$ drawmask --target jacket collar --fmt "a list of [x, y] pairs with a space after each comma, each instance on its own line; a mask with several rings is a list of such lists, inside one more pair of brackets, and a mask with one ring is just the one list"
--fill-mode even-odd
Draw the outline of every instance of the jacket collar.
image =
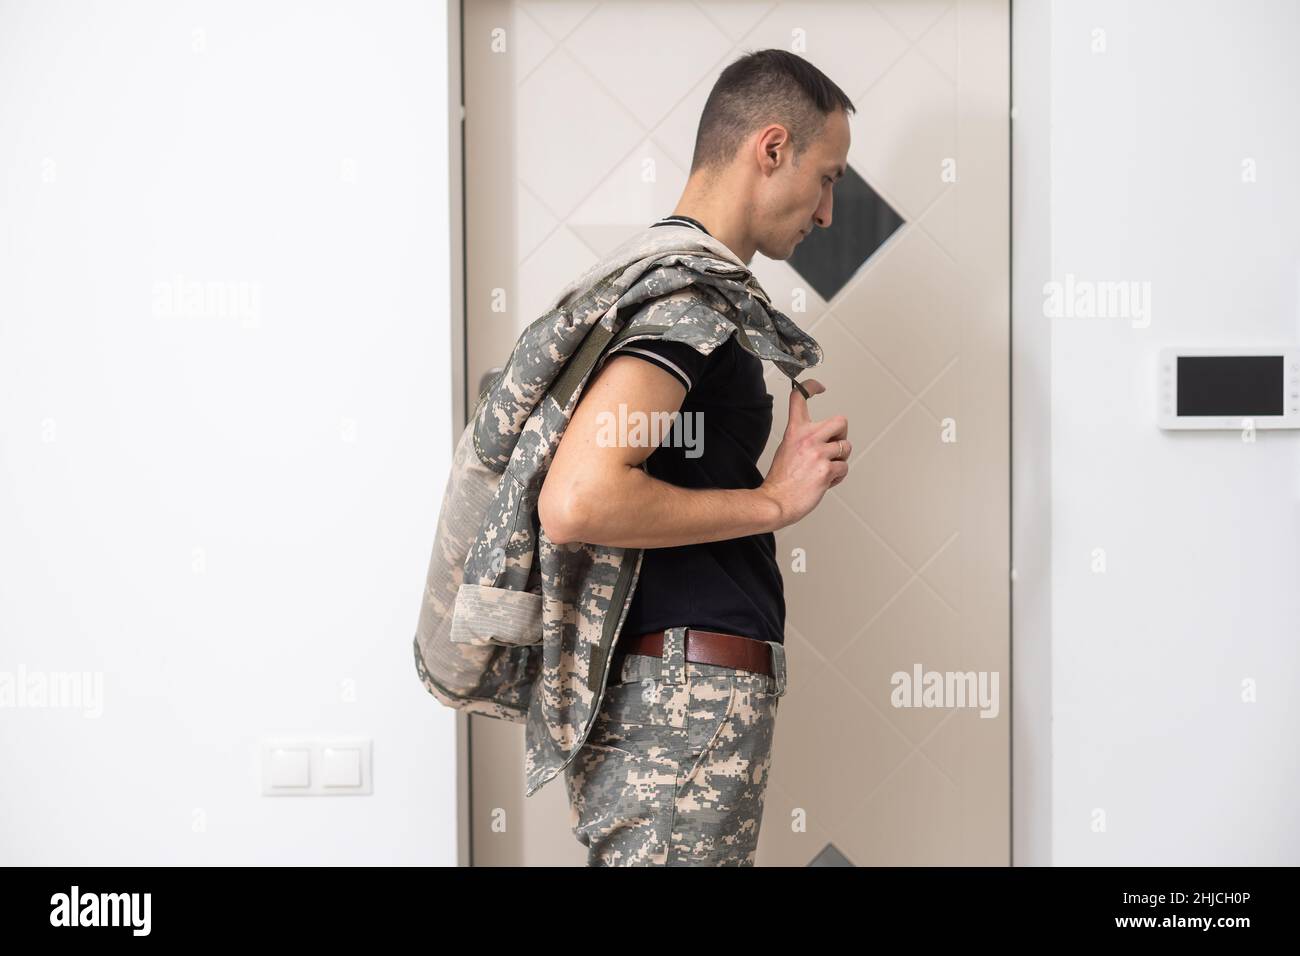
[[708, 271], [747, 279], [752, 278], [752, 272], [727, 246], [707, 233], [688, 225], [648, 226], [630, 237], [588, 268], [584, 273], [567, 284], [548, 304], [548, 309], [557, 309], [578, 294], [593, 286], [603, 277], [619, 268], [626, 280], [621, 277], [618, 282], [619, 288], [625, 288], [657, 260], [674, 253], [696, 256]]
[[767, 356], [793, 379], [802, 371], [820, 364], [824, 357], [818, 342], [772, 305], [771, 298], [745, 263], [727, 246], [703, 230], [684, 224], [647, 226], [623, 242], [562, 289], [548, 306], [555, 310], [591, 287], [603, 277], [617, 273], [615, 282], [620, 312], [636, 303], [623, 298], [623, 293], [638, 284], [644, 275], [654, 269], [678, 266], [715, 286], [736, 304], [743, 324], [760, 338], [766, 338], [772, 345]]

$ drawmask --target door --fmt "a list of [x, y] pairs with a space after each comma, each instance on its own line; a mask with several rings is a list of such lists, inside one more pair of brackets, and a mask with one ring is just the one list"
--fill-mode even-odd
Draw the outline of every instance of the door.
[[[805, 520], [776, 534], [787, 594], [789, 689], [780, 710], [758, 860], [760, 865], [1006, 864], [1010, 861], [1009, 606], [1009, 5], [1007, 0], [786, 2], [477, 0], [462, 6], [466, 406], [485, 372], [504, 363], [516, 338], [567, 281], [621, 241], [672, 210], [686, 181], [700, 111], [719, 71], [745, 51], [778, 46], [807, 57], [843, 88], [855, 105], [848, 173], [837, 186], [832, 229], [815, 231], [786, 262], [756, 256], [750, 266], [774, 303], [823, 345], [826, 363], [805, 374], [828, 385], [811, 403], [814, 418], [846, 413], [854, 446], [849, 477]], [[523, 726], [475, 717], [468, 720], [467, 826], [474, 865], [584, 864], [585, 852], [570, 832], [564, 783], [558, 777], [531, 798], [523, 798]], [[771, 366], [766, 373], [776, 412], [764, 472], [785, 427], [789, 381]]]

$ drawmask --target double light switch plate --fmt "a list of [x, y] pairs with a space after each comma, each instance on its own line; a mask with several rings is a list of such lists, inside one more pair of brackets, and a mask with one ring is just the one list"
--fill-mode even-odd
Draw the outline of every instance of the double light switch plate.
[[368, 794], [372, 793], [371, 770], [371, 739], [362, 737], [298, 738], [268, 738], [262, 741], [261, 756], [262, 794], [272, 796], [286, 795], [315, 796]]

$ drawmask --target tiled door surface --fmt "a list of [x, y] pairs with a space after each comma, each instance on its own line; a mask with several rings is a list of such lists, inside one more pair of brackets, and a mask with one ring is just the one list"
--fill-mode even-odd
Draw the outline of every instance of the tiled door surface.
[[[775, 305], [819, 340], [827, 362], [806, 374], [829, 388], [811, 403], [814, 418], [846, 413], [854, 446], [849, 477], [805, 521], [776, 533], [788, 605], [789, 692], [782, 702], [758, 861], [760, 865], [995, 864], [1009, 863], [1009, 12], [1007, 0], [841, 0], [785, 2], [477, 0], [463, 4], [466, 381], [503, 362], [516, 337], [565, 282], [627, 236], [672, 211], [686, 180], [699, 115], [718, 72], [745, 51], [779, 46], [809, 58], [843, 88], [855, 105], [848, 173], [836, 187], [833, 228], [815, 231], [786, 262], [755, 255], [751, 267]], [[570, 833], [563, 785], [553, 783], [526, 801], [522, 794], [522, 727], [474, 718], [470, 784], [475, 865], [583, 863], [585, 853]], [[761, 468], [766, 471], [785, 425], [789, 379], [768, 366], [776, 420]]]

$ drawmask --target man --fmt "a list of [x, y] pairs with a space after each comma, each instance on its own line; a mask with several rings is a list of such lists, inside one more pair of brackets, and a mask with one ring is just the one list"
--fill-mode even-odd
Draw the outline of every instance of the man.
[[[778, 699], [785, 692], [783, 591], [773, 532], [800, 520], [847, 474], [851, 445], [843, 415], [812, 422], [803, 395], [791, 390], [788, 426], [766, 478], [757, 469], [772, 423], [772, 398], [765, 389], [761, 362], [733, 336], [706, 356], [684, 342], [638, 339], [615, 348], [588, 384], [556, 451], [538, 500], [538, 517], [550, 540], [648, 549], [615, 650], [608, 684], [590, 735], [565, 771], [575, 833], [588, 850], [590, 865], [752, 865], [757, 848]], [[810, 63], [783, 50], [764, 50], [746, 55], [723, 70], [701, 114], [689, 180], [673, 213], [654, 225], [685, 225], [707, 232], [748, 265], [756, 251], [783, 260], [815, 226], [831, 226], [833, 184], [845, 172], [852, 104], [841, 90]], [[636, 420], [638, 413], [650, 422], [678, 412], [678, 422], [699, 425], [693, 441], [605, 441], [601, 423]], [[813, 395], [825, 390], [815, 379], [800, 383]], [[691, 433], [688, 426], [663, 438]]]

